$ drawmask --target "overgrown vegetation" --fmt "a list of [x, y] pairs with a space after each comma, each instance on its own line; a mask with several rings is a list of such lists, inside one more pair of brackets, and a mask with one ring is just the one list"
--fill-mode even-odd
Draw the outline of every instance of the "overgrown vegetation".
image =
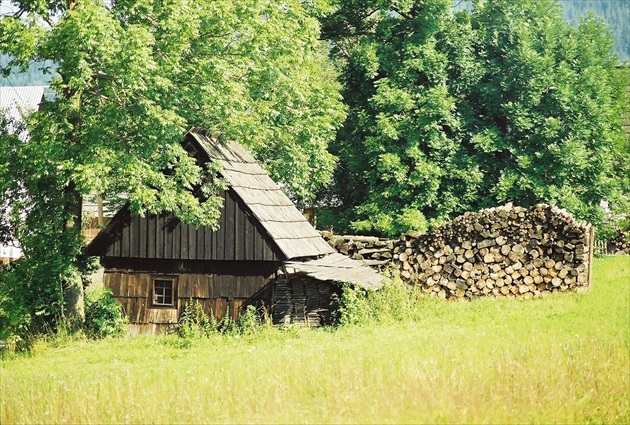
[[178, 335], [89, 341], [64, 338], [38, 342], [28, 354], [3, 355], [0, 373], [0, 423], [462, 423], [630, 423], [630, 329], [628, 325], [630, 265], [626, 256], [598, 259], [594, 266], [595, 279], [591, 292], [583, 295], [564, 293], [529, 301], [479, 299], [472, 302], [449, 302], [427, 298], [405, 305], [414, 296], [393, 297], [404, 302], [375, 322], [340, 327], [336, 329], [272, 328], [236, 338], [216, 333], [186, 345]]
[[85, 300], [85, 328], [87, 335], [93, 338], [99, 339], [111, 336], [124, 336], [127, 332], [127, 319], [124, 315], [121, 307], [117, 302], [108, 288], [98, 286], [93, 288], [87, 288]]
[[[71, 266], [67, 268], [69, 260], [61, 255], [52, 244], [43, 244], [36, 249], [43, 255], [37, 257], [40, 261], [45, 255], [50, 261], [42, 262], [29, 258], [23, 258], [6, 265], [0, 265], [0, 340], [6, 340], [13, 349], [26, 350], [39, 335], [43, 336], [60, 331], [86, 333], [91, 337], [103, 337], [119, 331], [113, 331], [120, 327], [122, 318], [113, 299], [102, 292], [86, 294], [90, 310], [87, 322], [81, 319], [66, 317], [66, 290], [78, 283], [82, 292], [90, 283], [89, 276], [98, 266], [94, 258], [82, 256], [71, 262]], [[59, 257], [53, 258], [56, 252]]]
[[33, 318], [29, 305], [29, 287], [23, 283], [28, 281], [23, 265], [23, 261], [17, 261], [11, 264], [0, 266], [0, 340], [4, 340], [9, 346], [11, 350], [15, 350], [23, 342]]
[[186, 304], [174, 333], [184, 340], [188, 342], [217, 335], [224, 335], [235, 336], [248, 335], [262, 331], [265, 327], [270, 325], [270, 320], [261, 316], [253, 305], [248, 305], [245, 311], [236, 320], [232, 319], [229, 310], [222, 319], [217, 320], [211, 311], [209, 315], [204, 311], [202, 305], [196, 300], [188, 300]]
[[371, 291], [351, 285], [344, 285], [342, 295], [339, 301], [339, 308], [336, 314], [336, 326], [359, 325], [365, 325], [409, 320], [413, 320], [417, 317], [419, 304], [424, 296], [416, 287], [406, 284], [399, 278], [396, 270], [392, 266], [388, 272], [390, 278], [384, 280], [385, 284], [381, 290]]

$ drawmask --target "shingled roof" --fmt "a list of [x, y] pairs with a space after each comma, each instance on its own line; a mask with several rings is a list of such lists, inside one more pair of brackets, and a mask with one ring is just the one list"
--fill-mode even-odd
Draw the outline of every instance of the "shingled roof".
[[339, 253], [335, 253], [321, 258], [303, 262], [297, 261], [292, 261], [285, 263], [286, 269], [290, 270], [293, 269], [295, 273], [302, 273], [321, 281], [338, 281], [351, 283], [367, 289], [377, 290], [383, 288], [383, 277], [368, 266], [363, 261], [353, 260], [346, 256]]
[[320, 256], [336, 252], [321, 236], [298, 210], [292, 202], [262, 168], [254, 158], [239, 144], [233, 141], [220, 141], [210, 135], [204, 129], [192, 128], [187, 136], [194, 138], [207, 156], [207, 160], [219, 163], [221, 167], [220, 174], [231, 188], [242, 200], [276, 244], [282, 253], [289, 259]]

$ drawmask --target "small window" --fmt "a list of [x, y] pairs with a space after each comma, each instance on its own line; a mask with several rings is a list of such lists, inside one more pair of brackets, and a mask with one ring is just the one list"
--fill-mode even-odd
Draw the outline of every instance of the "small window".
[[176, 295], [175, 278], [153, 278], [153, 300], [152, 305], [158, 307], [175, 307]]

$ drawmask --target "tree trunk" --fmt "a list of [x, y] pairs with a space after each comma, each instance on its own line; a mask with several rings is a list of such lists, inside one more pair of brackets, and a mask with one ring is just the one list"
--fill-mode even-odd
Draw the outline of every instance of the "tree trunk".
[[[66, 255], [73, 256], [75, 265], [79, 268], [77, 259], [76, 261], [77, 251], [74, 244], [80, 244], [81, 240], [82, 216], [82, 197], [76, 188], [75, 182], [71, 182], [65, 190], [65, 200], [66, 204], [65, 209], [68, 217], [71, 217], [66, 224], [64, 230], [69, 236], [69, 251]], [[69, 278], [65, 285], [64, 291], [65, 317], [73, 321], [78, 321], [83, 322], [85, 318], [84, 299], [84, 294], [82, 281], [79, 273]]]

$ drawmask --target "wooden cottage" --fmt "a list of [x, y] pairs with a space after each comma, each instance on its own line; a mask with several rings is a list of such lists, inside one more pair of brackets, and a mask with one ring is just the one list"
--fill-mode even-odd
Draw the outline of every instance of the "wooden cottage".
[[199, 300], [206, 312], [220, 318], [229, 313], [235, 319], [247, 304], [266, 308], [279, 322], [296, 321], [315, 325], [327, 321], [339, 290], [331, 281], [353, 281], [364, 286], [380, 287], [380, 276], [366, 266], [336, 253], [298, 210], [247, 151], [236, 142], [220, 142], [201, 129], [192, 129], [183, 140], [183, 147], [202, 165], [208, 162], [218, 162], [227, 187], [223, 194], [223, 203], [218, 230], [203, 226], [197, 228], [181, 222], [170, 213], [141, 217], [131, 213], [127, 206], [121, 209], [87, 247], [86, 254], [99, 256], [104, 270], [103, 284], [110, 289], [128, 317], [133, 331], [141, 333], [156, 333], [177, 323], [187, 300]]

